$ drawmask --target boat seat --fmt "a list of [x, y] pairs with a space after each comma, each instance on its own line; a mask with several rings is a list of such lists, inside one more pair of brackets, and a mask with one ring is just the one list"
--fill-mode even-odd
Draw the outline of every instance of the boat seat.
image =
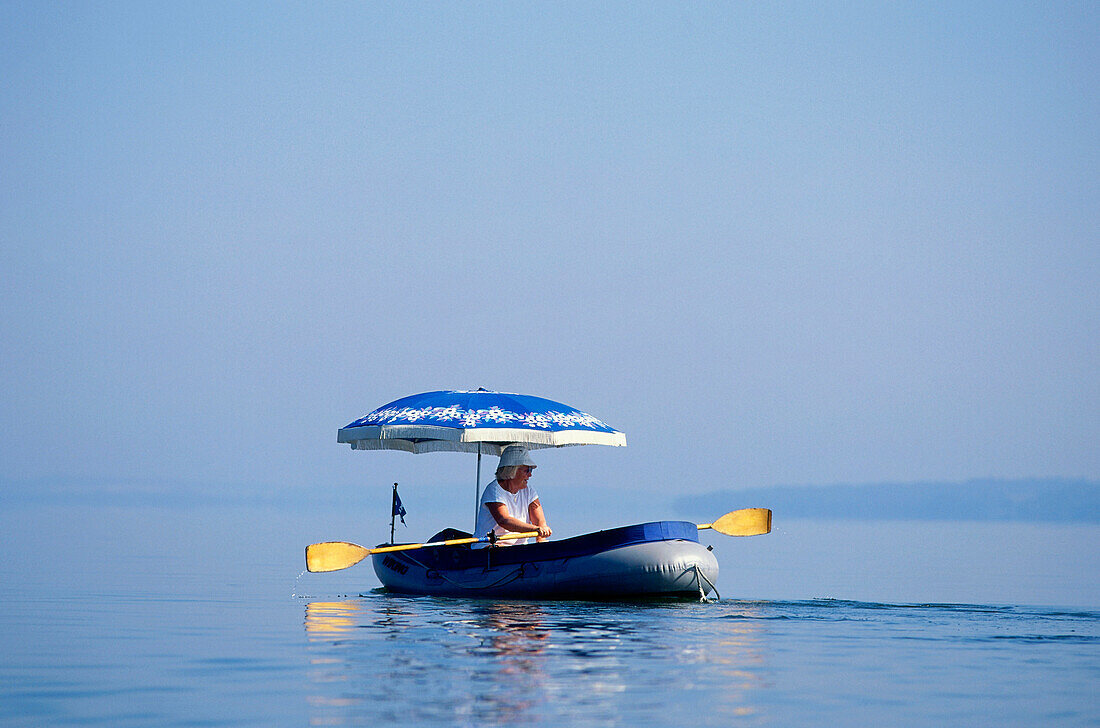
[[453, 528], [446, 528], [436, 534], [429, 539], [428, 542], [434, 542], [468, 538], [472, 538], [472, 534]]

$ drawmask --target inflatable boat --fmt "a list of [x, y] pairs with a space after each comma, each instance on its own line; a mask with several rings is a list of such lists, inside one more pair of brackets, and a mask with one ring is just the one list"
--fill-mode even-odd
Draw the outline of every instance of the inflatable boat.
[[[542, 599], [597, 599], [690, 597], [703, 599], [713, 591], [718, 575], [718, 564], [710, 548], [699, 543], [697, 525], [683, 521], [659, 521], [616, 528], [560, 540], [508, 546], [496, 545], [476, 549], [469, 544], [397, 551], [387, 543], [381, 553], [370, 552], [375, 573], [387, 591], [408, 594], [496, 598]], [[460, 538], [469, 535], [449, 528], [436, 535], [428, 544]]]

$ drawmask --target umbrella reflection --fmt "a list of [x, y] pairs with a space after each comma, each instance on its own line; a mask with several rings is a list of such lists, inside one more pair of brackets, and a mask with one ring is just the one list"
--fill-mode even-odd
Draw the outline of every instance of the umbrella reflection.
[[486, 632], [483, 643], [475, 652], [494, 654], [503, 660], [502, 669], [506, 671], [525, 670], [537, 668], [537, 657], [544, 652], [550, 633], [544, 624], [545, 614], [538, 604], [515, 603], [494, 603], [475, 607], [473, 621]]
[[511, 602], [507, 603], [482, 603], [475, 606], [467, 624], [474, 628], [473, 635], [479, 642], [468, 650], [469, 655], [491, 658], [492, 662], [485, 671], [486, 689], [477, 697], [472, 696], [467, 708], [477, 721], [492, 724], [517, 722], [535, 713], [546, 696], [545, 654], [552, 633], [546, 626], [546, 613], [540, 606], [532, 603]]

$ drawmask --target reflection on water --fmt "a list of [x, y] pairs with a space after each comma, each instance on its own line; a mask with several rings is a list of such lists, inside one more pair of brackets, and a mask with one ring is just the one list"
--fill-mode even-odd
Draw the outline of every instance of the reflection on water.
[[356, 625], [355, 615], [359, 610], [359, 601], [347, 601], [327, 602], [319, 601], [311, 602], [306, 605], [305, 627], [312, 639], [324, 639], [342, 633], [351, 631]]
[[476, 720], [496, 724], [515, 721], [528, 713], [536, 711], [546, 692], [547, 673], [545, 669], [546, 651], [550, 634], [545, 624], [547, 617], [539, 605], [530, 603], [506, 604], [508, 603], [472, 603], [469, 636], [479, 643], [469, 648], [468, 653], [474, 658], [488, 658], [497, 668], [486, 672], [485, 691], [467, 707]]
[[[671, 705], [685, 709], [684, 718], [705, 704], [708, 717], [759, 717], [751, 697], [764, 683], [757, 670], [766, 662], [762, 626], [754, 621], [752, 604], [740, 604], [732, 611], [717, 604], [620, 604], [498, 602], [375, 594], [347, 601], [314, 601], [306, 605], [305, 626], [309, 644], [312, 723], [319, 725], [359, 725], [393, 721], [463, 725], [572, 722], [649, 725], [664, 724]], [[713, 724], [695, 716], [694, 724]]]
[[764, 636], [758, 622], [764, 611], [760, 604], [742, 603], [735, 614], [727, 615], [716, 625], [712, 626], [713, 636], [708, 658], [717, 674], [721, 675], [725, 681], [727, 689], [721, 693], [719, 699], [730, 715], [745, 718], [759, 714], [761, 710], [753, 704], [754, 693], [767, 687], [761, 675], [766, 667]]
[[545, 614], [538, 605], [522, 603], [512, 605], [497, 603], [472, 605], [469, 636], [480, 643], [469, 648], [469, 654], [486, 656], [496, 660], [501, 674], [508, 675], [516, 674], [539, 675], [550, 635], [545, 623]]

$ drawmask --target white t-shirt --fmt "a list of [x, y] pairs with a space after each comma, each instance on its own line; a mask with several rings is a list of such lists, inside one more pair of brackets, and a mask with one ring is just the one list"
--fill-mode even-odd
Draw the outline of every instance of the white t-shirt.
[[[486, 504], [491, 503], [500, 503], [505, 505], [506, 509], [510, 515], [522, 521], [529, 522], [529, 505], [538, 499], [538, 494], [530, 484], [513, 494], [504, 489], [495, 479], [485, 489], [480, 502], [475, 529], [475, 535], [482, 538], [492, 530], [499, 536], [510, 532], [499, 525], [493, 517]], [[497, 545], [512, 545], [532, 542], [531, 538], [499, 541]], [[476, 548], [483, 544], [475, 544]]]

